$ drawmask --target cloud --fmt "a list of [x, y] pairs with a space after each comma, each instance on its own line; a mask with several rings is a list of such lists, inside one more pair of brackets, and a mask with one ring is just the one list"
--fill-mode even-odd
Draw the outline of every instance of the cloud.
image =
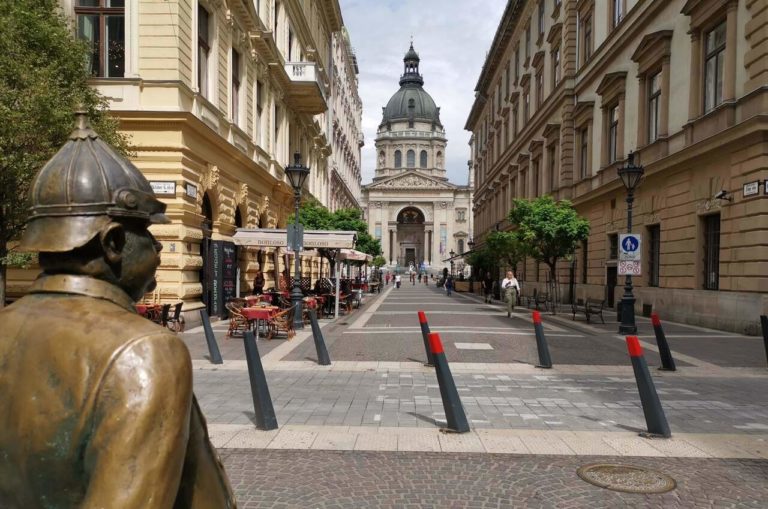
[[365, 144], [362, 150], [362, 183], [369, 183], [374, 175], [375, 163], [374, 142], [377, 128], [381, 120], [381, 109], [399, 88], [398, 81], [403, 69], [402, 59], [413, 35], [414, 46], [421, 59], [420, 69], [425, 81], [424, 88], [441, 108], [441, 118], [447, 133], [446, 166], [448, 178], [456, 184], [467, 184], [467, 162], [470, 155], [468, 144], [470, 134], [463, 128], [474, 100], [474, 88], [507, 0], [340, 0], [343, 18], [358, 59], [359, 71], [359, 91], [363, 104], [363, 125]]

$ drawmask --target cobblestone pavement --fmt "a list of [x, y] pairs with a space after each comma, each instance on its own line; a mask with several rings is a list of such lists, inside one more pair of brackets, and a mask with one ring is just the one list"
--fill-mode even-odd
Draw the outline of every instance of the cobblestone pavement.
[[[664, 327], [679, 369], [674, 373], [651, 370], [674, 438], [649, 441], [636, 435], [646, 427], [623, 337], [617, 336], [615, 317], [606, 312], [607, 325], [573, 321], [570, 315], [542, 313], [555, 368], [537, 371], [535, 339], [529, 310], [517, 308], [510, 318], [498, 303], [487, 305], [477, 297], [459, 293], [449, 298], [437, 288], [407, 286], [368, 297], [360, 310], [334, 321], [321, 322], [333, 366], [319, 367], [309, 329], [299, 332], [293, 340], [259, 340], [258, 345], [280, 429], [268, 432], [253, 429], [253, 408], [241, 337], [225, 340], [226, 322], [213, 323], [225, 364], [210, 365], [201, 328], [183, 334], [195, 363], [195, 391], [209, 423], [213, 443], [219, 447], [242, 507], [764, 507], [768, 486], [768, 373], [761, 339], [667, 322]], [[436, 431], [445, 419], [434, 370], [422, 366], [425, 351], [415, 311], [425, 310], [433, 331], [439, 331], [473, 432], [463, 435], [445, 435]], [[666, 495], [636, 495], [613, 492], [584, 483], [574, 473], [578, 466], [600, 460], [652, 466], [676, 477], [679, 487]], [[652, 328], [646, 319], [638, 318], [638, 331], [650, 367], [659, 365]]]
[[768, 462], [752, 460], [728, 460], [623, 458], [619, 463], [655, 469], [673, 477], [677, 482], [677, 488], [665, 494], [649, 495], [622, 493], [603, 489], [584, 482], [576, 474], [577, 468], [586, 464], [611, 461], [605, 457], [515, 456], [481, 454], [296, 451], [227, 449], [221, 454], [242, 508], [394, 508], [619, 508], [764, 508], [768, 495]]

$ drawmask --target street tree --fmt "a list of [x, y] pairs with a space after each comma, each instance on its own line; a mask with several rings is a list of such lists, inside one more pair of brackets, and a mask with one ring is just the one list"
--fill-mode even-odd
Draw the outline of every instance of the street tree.
[[503, 264], [516, 270], [519, 263], [524, 259], [526, 252], [518, 236], [515, 232], [499, 231], [495, 231], [488, 234], [485, 240], [485, 246], [488, 250], [490, 254], [499, 264]]
[[60, 11], [58, 0], [0, 0], [0, 125], [0, 306], [4, 306], [6, 293], [6, 271], [9, 263], [24, 265], [32, 256], [12, 251], [12, 243], [22, 233], [27, 213], [27, 194], [34, 175], [56, 152], [66, 141], [74, 126], [73, 112], [82, 107], [88, 112], [91, 124], [103, 139], [114, 146], [125, 156], [128, 152], [128, 139], [118, 131], [118, 122], [106, 112], [106, 100], [89, 86], [86, 64], [90, 52], [84, 42], [75, 39], [70, 26]]
[[[368, 225], [362, 218], [361, 210], [353, 209], [341, 209], [331, 212], [315, 200], [306, 200], [299, 209], [299, 220], [305, 229], [356, 231], [356, 249], [372, 256], [377, 256], [381, 254], [381, 248], [380, 241], [372, 237], [368, 231]], [[289, 222], [293, 221], [292, 217]]]
[[588, 237], [590, 228], [589, 221], [579, 215], [571, 203], [566, 200], [556, 201], [550, 196], [543, 196], [533, 200], [517, 199], [513, 201], [513, 206], [508, 215], [508, 219], [514, 227], [513, 233], [524, 253], [549, 267], [552, 281], [556, 281], [556, 267], [558, 260], [571, 256], [579, 244]]

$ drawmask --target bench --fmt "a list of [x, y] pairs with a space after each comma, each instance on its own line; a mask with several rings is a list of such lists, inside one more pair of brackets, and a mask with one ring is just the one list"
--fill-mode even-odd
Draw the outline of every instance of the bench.
[[576, 313], [582, 313], [585, 315], [587, 323], [590, 323], [590, 316], [593, 315], [599, 316], [603, 324], [605, 323], [603, 315], [603, 310], [606, 302], [603, 300], [592, 299], [588, 298], [585, 303], [582, 299], [577, 299], [572, 305], [573, 320], [576, 320]]
[[549, 311], [549, 295], [545, 292], [539, 293], [535, 287], [532, 295], [526, 296], [521, 297], [526, 299], [526, 307], [530, 308], [533, 307], [537, 310], [539, 310], [539, 305], [543, 304], [545, 310]]

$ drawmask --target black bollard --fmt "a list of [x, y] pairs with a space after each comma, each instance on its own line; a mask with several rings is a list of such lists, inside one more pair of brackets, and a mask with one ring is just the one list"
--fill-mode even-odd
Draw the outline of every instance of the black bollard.
[[669, 347], [666, 338], [662, 325], [658, 316], [656, 313], [652, 313], [651, 318], [662, 364], [662, 366], [658, 369], [669, 371], [676, 371], [676, 366]]
[[418, 311], [418, 315], [425, 348], [427, 361], [424, 366], [430, 367], [434, 367], [434, 357], [431, 351], [429, 340], [430, 329], [424, 311]]
[[255, 414], [256, 425], [258, 429], [265, 430], [269, 430], [276, 429], [278, 426], [264, 371], [254, 336], [253, 331], [246, 331], [243, 336], [246, 358]]
[[316, 313], [314, 309], [310, 309], [309, 312], [310, 322], [318, 360], [318, 364], [323, 365], [330, 365], [331, 363], [322, 332], [318, 322]]
[[446, 415], [447, 427], [440, 430], [446, 432], [464, 433], [470, 430], [466, 416], [446, 358], [444, 352], [442, 344], [438, 333], [429, 333], [429, 339], [431, 352], [433, 356], [435, 364], [435, 368], [444, 409]]
[[767, 360], [768, 358], [768, 316], [762, 314], [760, 317], [763, 336]]
[[547, 342], [544, 333], [540, 313], [539, 311], [533, 311], [533, 321], [535, 330], [537, 347], [539, 360], [539, 364], [535, 367], [548, 369], [552, 368], [552, 364]]
[[626, 340], [637, 384], [649, 435], [663, 437], [667, 438], [671, 436], [671, 432], [652, 379], [637, 336], [627, 336]]
[[201, 309], [200, 313], [207, 345], [209, 352], [209, 360], [214, 364], [222, 364], [223, 362], [210, 322], [206, 309]]

